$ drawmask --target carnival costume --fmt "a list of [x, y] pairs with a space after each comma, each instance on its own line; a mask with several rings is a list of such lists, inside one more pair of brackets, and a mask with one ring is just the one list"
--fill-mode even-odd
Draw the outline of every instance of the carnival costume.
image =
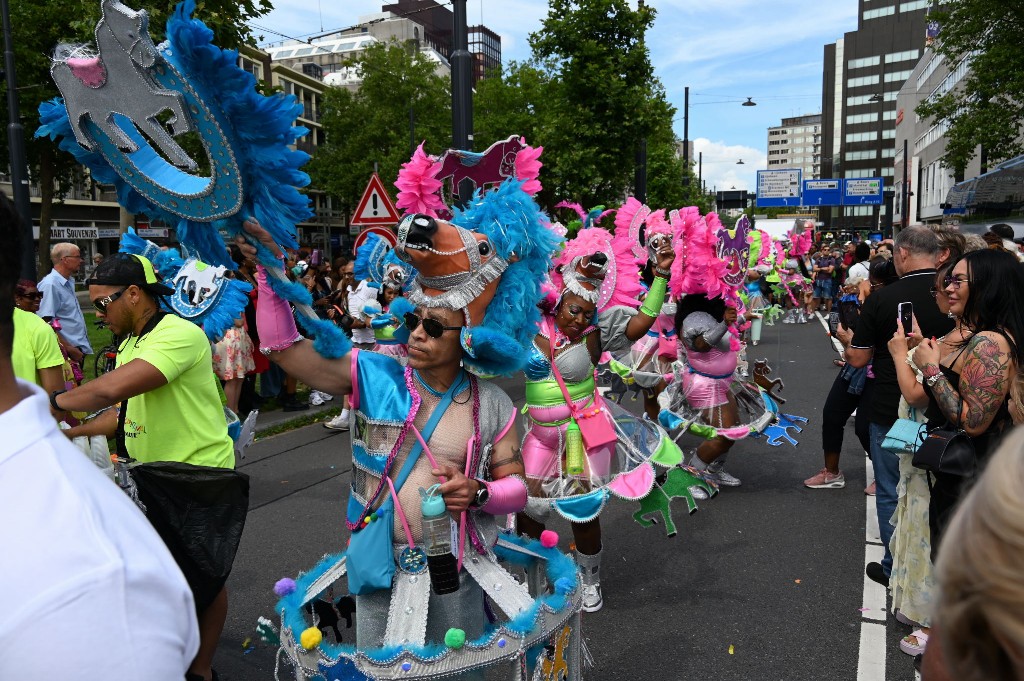
[[[498, 519], [522, 509], [526, 502], [526, 483], [516, 475], [491, 480], [491, 448], [508, 433], [516, 417], [510, 398], [478, 375], [508, 374], [521, 368], [539, 316], [540, 286], [557, 239], [520, 179], [512, 178], [474, 199], [448, 223], [423, 212], [408, 216], [399, 224], [397, 255], [416, 268], [407, 296], [393, 301], [391, 312], [401, 319], [418, 321], [415, 310], [438, 308], [461, 311], [465, 320], [459, 336], [466, 368], [443, 395], [426, 385], [416, 371], [378, 353], [352, 351], [353, 480], [346, 521], [353, 536], [347, 553], [330, 556], [299, 579], [279, 582], [282, 650], [304, 678], [438, 678], [468, 674], [476, 678], [490, 668], [501, 668], [503, 677], [528, 678], [556, 670], [559, 678], [580, 679], [579, 590], [575, 564], [556, 549], [557, 541], [531, 542], [500, 531]], [[347, 571], [349, 589], [356, 596], [357, 645], [325, 643], [303, 607]], [[430, 468], [448, 464], [479, 480], [488, 499], [452, 524], [443, 506], [436, 517], [426, 509], [435, 478]], [[452, 542], [450, 581], [441, 590], [430, 550], [439, 517]], [[535, 565], [545, 573], [551, 589], [532, 595], [498, 560], [515, 565]], [[394, 335], [404, 343], [410, 332], [404, 327]], [[279, 339], [295, 333], [286, 326]]]
[[[357, 281], [368, 281], [369, 286], [377, 290], [393, 290], [400, 296], [407, 285], [411, 284], [414, 271], [410, 266], [399, 259], [388, 241], [376, 234], [370, 234], [357, 250], [353, 270]], [[371, 351], [391, 356], [403, 361], [408, 354], [406, 345], [398, 340], [394, 335], [401, 325], [400, 320], [378, 302], [374, 301], [358, 312], [360, 319], [369, 323], [374, 335], [375, 343]]]
[[[552, 312], [545, 314], [525, 369], [527, 427], [522, 452], [531, 494], [525, 514], [543, 524], [552, 511], [577, 524], [595, 520], [611, 496], [637, 501], [650, 493], [656, 476], [652, 460], [667, 467], [681, 462], [681, 453], [665, 432], [653, 422], [639, 420], [614, 404], [606, 402], [596, 390], [596, 373], [589, 338], [597, 333], [597, 353], [629, 350], [627, 327], [639, 308], [649, 318], [657, 318], [666, 289], [666, 279], [659, 275], [642, 308], [635, 298], [640, 291], [636, 258], [622, 229], [613, 234], [603, 228], [591, 227], [580, 230], [558, 256], [551, 274], [553, 289], [547, 301]], [[595, 305], [595, 317], [577, 338], [567, 338], [554, 321], [567, 292]], [[601, 550], [594, 554], [583, 553], [577, 543], [577, 560], [583, 569], [585, 612], [601, 608], [600, 577]]]
[[812, 289], [810, 280], [802, 273], [801, 266], [803, 259], [810, 251], [812, 240], [812, 232], [796, 225], [789, 233], [785, 242], [776, 242], [776, 267], [780, 289], [777, 294], [786, 296], [792, 306], [783, 317], [783, 323], [808, 323], [812, 317], [806, 312], [803, 299]]
[[[706, 439], [723, 437], [731, 441], [741, 439], [766, 427], [773, 418], [756, 385], [742, 381], [736, 374], [737, 360], [741, 345], [738, 330], [702, 311], [687, 314], [682, 321], [679, 340], [681, 361], [676, 364], [669, 388], [658, 397], [663, 410], [659, 419], [665, 427], [686, 430]], [[679, 256], [673, 266], [672, 291], [675, 296], [704, 296], [708, 299], [721, 298], [729, 304], [738, 299], [736, 289], [727, 283], [728, 264], [717, 255], [717, 235], [721, 225], [715, 213], [701, 216], [697, 208], [691, 207], [669, 214], [674, 227]], [[724, 427], [718, 409], [729, 402], [735, 396], [739, 418], [736, 424]], [[703, 338], [709, 349], [700, 352], [695, 345], [697, 338]]]

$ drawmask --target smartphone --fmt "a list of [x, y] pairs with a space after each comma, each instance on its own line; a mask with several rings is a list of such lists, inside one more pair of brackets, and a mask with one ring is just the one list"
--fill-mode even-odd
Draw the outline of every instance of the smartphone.
[[904, 333], [907, 337], [911, 334], [913, 326], [913, 306], [911, 302], [901, 302], [898, 307], [898, 314], [899, 320], [902, 325]]

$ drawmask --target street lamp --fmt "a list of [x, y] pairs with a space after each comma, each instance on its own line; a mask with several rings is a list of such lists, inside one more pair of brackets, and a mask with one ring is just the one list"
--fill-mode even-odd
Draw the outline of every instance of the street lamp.
[[736, 163], [738, 165], [744, 165], [745, 163], [742, 159], [741, 157]]
[[752, 97], [747, 97], [745, 102], [742, 103], [741, 106], [748, 107], [757, 106], [756, 102], [752, 101]]

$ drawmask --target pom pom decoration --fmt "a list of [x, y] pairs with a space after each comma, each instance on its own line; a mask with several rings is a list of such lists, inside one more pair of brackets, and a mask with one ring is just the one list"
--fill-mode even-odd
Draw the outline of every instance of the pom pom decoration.
[[558, 545], [559, 539], [558, 533], [550, 530], [545, 530], [541, 532], [540, 541], [545, 548], [553, 548]]
[[304, 630], [303, 630], [300, 636], [300, 644], [307, 650], [311, 650], [319, 646], [323, 639], [323, 635], [319, 628], [314, 627], [310, 627]]
[[410, 160], [403, 164], [395, 184], [398, 190], [396, 207], [408, 213], [426, 214], [436, 218], [446, 207], [440, 197], [442, 182], [436, 178], [441, 170], [442, 163], [426, 154], [421, 143]]
[[449, 628], [444, 637], [444, 644], [450, 648], [457, 649], [464, 647], [466, 640], [466, 633], [464, 630], [457, 628]]
[[276, 581], [273, 589], [275, 594], [280, 597], [283, 597], [294, 593], [296, 589], [296, 583], [294, 579], [286, 577]]

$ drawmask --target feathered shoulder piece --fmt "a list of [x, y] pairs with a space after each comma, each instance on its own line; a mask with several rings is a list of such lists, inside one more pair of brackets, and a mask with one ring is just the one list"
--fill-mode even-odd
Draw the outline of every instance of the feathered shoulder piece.
[[553, 286], [559, 298], [564, 291], [570, 291], [596, 304], [598, 312], [614, 306], [639, 306], [638, 297], [642, 291], [636, 261], [631, 249], [629, 238], [618, 231], [613, 233], [601, 228], [592, 227], [579, 231], [556, 257], [551, 276]]
[[810, 252], [812, 244], [813, 232], [809, 229], [807, 229], [805, 225], [798, 221], [790, 232], [789, 235], [791, 243], [790, 254], [797, 257], [802, 257]]
[[372, 286], [379, 288], [384, 283], [386, 274], [386, 266], [385, 261], [392, 248], [390, 242], [377, 234], [370, 233], [356, 251], [353, 271], [356, 281], [369, 280]]
[[726, 263], [718, 256], [717, 249], [718, 242], [717, 233], [722, 226], [716, 213], [709, 213], [706, 217], [700, 214], [699, 208], [692, 206], [670, 212], [669, 219], [675, 235], [674, 248], [676, 257], [673, 263], [670, 285], [672, 294], [678, 297], [688, 294], [706, 294], [709, 298], [724, 297], [727, 287], [724, 281], [727, 270]]

